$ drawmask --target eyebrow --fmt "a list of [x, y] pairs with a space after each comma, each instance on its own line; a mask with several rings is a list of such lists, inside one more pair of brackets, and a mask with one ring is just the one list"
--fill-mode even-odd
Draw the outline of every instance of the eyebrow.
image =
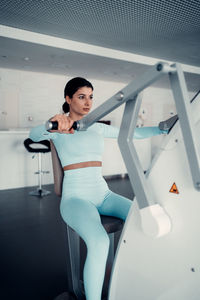
[[[78, 96], [82, 95], [86, 96], [87, 95], [83, 93], [79, 93], [81, 94], [78, 94]], [[89, 95], [89, 96], [93, 96], [93, 93]]]

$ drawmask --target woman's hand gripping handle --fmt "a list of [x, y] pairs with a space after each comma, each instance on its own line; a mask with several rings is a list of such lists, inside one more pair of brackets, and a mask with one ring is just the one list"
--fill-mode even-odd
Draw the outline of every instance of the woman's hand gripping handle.
[[56, 115], [46, 122], [45, 127], [47, 131], [54, 132], [64, 133], [69, 134], [73, 134], [75, 129], [77, 129], [77, 123], [73, 121], [70, 117], [62, 114], [58, 114]]

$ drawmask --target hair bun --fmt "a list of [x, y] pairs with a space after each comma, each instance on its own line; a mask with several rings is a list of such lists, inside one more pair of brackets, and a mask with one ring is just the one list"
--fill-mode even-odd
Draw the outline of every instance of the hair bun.
[[64, 112], [64, 113], [68, 113], [69, 111], [69, 104], [65, 101], [63, 105], [62, 104], [62, 108]]

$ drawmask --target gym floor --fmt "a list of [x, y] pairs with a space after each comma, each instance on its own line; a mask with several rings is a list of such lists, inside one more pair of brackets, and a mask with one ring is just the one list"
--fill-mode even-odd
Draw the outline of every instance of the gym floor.
[[[1, 275], [0, 288], [0, 299], [5, 300], [53, 300], [58, 295], [66, 291], [67, 287], [66, 268], [67, 268], [66, 259], [66, 227], [60, 216], [59, 209], [60, 198], [55, 195], [53, 191], [53, 185], [46, 185], [45, 189], [51, 191], [51, 195], [41, 198], [27, 194], [35, 188], [23, 188], [0, 191], [0, 271]], [[125, 178], [106, 179], [111, 190], [128, 198], [133, 200], [133, 192], [129, 180], [126, 176]]]

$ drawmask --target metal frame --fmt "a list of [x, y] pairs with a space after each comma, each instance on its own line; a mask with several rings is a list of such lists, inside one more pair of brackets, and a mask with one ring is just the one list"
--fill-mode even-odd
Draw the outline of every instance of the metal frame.
[[119, 134], [118, 139], [118, 143], [128, 172], [130, 181], [134, 191], [140, 209], [155, 204], [154, 198], [152, 193], [152, 189], [149, 188], [140, 162], [134, 145], [133, 140], [134, 130], [136, 125], [138, 114], [141, 104], [141, 100], [142, 98], [140, 94], [133, 100], [127, 101], [125, 107]]
[[169, 65], [165, 63], [158, 63], [152, 67], [145, 73], [139, 78], [131, 82], [119, 92], [110, 98], [105, 102], [81, 120], [77, 122], [77, 130], [85, 130], [94, 123], [99, 120], [112, 111], [130, 99], [134, 99], [135, 96], [140, 92], [157, 80], [162, 76], [170, 72], [175, 71], [175, 69]]
[[[49, 195], [51, 192], [47, 190], [42, 188], [42, 175], [45, 174], [49, 174], [49, 171], [43, 171], [42, 168], [42, 153], [40, 152], [36, 153], [38, 154], [38, 171], [34, 173], [37, 174], [38, 174], [38, 185], [39, 185], [37, 189], [28, 193], [32, 196], [36, 196], [43, 197]], [[36, 155], [32, 156], [35, 157], [35, 156]]]
[[186, 151], [190, 169], [191, 174], [194, 186], [200, 192], [200, 166], [198, 150], [199, 143], [195, 131], [195, 129], [191, 107], [188, 95], [187, 88], [183, 72], [181, 68], [180, 64], [175, 64], [176, 72], [168, 75], [169, 77], [173, 93], [174, 98], [179, 119]]
[[77, 130], [85, 130], [94, 123], [121, 105], [126, 102], [126, 104], [118, 138], [118, 142], [129, 176], [140, 209], [153, 205], [155, 202], [152, 189], [149, 188], [134, 146], [132, 139], [138, 116], [138, 112], [141, 104], [141, 99], [140, 92], [164, 75], [168, 74], [170, 80], [176, 106], [184, 141], [194, 187], [199, 191], [200, 189], [200, 170], [198, 148], [198, 141], [195, 132], [195, 128], [194, 124], [184, 76], [180, 64], [175, 64], [171, 65], [160, 62], [153, 66], [140, 78], [134, 80], [123, 89], [113, 96], [100, 106], [81, 120], [77, 122]]

